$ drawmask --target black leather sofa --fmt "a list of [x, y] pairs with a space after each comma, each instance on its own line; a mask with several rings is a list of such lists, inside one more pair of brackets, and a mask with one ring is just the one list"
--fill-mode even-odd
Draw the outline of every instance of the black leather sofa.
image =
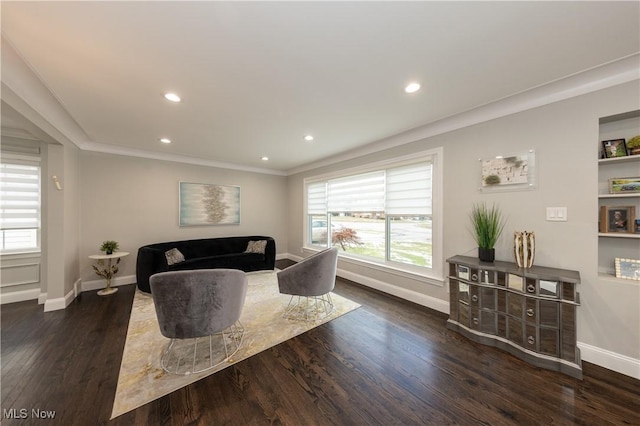
[[[149, 277], [155, 273], [180, 270], [209, 269], [224, 268], [241, 270], [248, 272], [262, 270], [273, 270], [275, 266], [275, 258], [276, 252], [275, 241], [272, 237], [260, 236], [243, 236], [241, 237], [229, 237], [189, 240], [151, 244], [141, 247], [138, 251], [136, 268], [137, 286], [141, 291], [150, 293]], [[250, 241], [267, 241], [263, 253], [246, 253]], [[173, 264], [169, 264], [166, 253], [176, 248], [185, 260]]]

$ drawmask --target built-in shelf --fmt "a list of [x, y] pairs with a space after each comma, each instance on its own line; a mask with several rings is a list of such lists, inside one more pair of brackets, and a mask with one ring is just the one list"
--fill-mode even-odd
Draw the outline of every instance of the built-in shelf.
[[633, 155], [631, 156], [620, 157], [612, 158], [608, 158], [600, 159], [597, 161], [601, 164], [619, 163], [636, 162], [640, 162], [640, 155]]
[[606, 199], [623, 198], [640, 198], [640, 193], [625, 193], [623, 194], [600, 194], [597, 198], [603, 199], [608, 198]]
[[600, 237], [621, 238], [640, 239], [640, 234], [624, 233], [599, 233], [598, 236]]
[[[598, 173], [597, 200], [599, 211], [599, 220], [598, 227], [593, 230], [603, 230], [601, 221], [610, 219], [602, 216], [613, 208], [628, 208], [627, 213], [631, 216], [626, 218], [630, 230], [637, 230], [636, 220], [640, 219], [640, 192], [621, 191], [611, 194], [611, 179], [640, 178], [640, 155], [629, 155], [624, 157], [606, 158], [597, 159]], [[619, 278], [615, 277], [615, 262], [616, 258], [631, 259], [640, 259], [640, 232], [598, 232], [598, 280], [604, 284], [640, 286], [640, 281]], [[602, 142], [606, 140], [625, 139], [625, 141], [640, 134], [640, 109], [600, 118], [599, 123], [598, 146], [601, 157], [603, 148]]]
[[599, 118], [599, 123], [601, 126], [605, 124], [618, 122], [618, 121], [636, 118], [640, 117], [640, 110], [635, 110]]

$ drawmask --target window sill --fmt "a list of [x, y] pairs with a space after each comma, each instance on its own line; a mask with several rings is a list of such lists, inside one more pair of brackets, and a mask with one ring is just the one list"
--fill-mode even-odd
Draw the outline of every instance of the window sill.
[[[357, 259], [352, 257], [344, 256], [339, 254], [338, 261], [364, 267], [386, 273], [436, 286], [443, 287], [445, 283], [444, 278], [434, 275], [430, 275], [410, 269], [393, 266], [387, 264], [385, 265], [363, 259]], [[316, 253], [323, 250], [318, 248], [305, 246], [307, 247], [303, 247], [303, 251], [311, 253]]]

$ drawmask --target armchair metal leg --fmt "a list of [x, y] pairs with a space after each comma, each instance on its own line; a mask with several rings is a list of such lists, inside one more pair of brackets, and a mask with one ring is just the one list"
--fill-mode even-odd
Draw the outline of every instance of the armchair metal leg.
[[284, 312], [283, 317], [287, 319], [296, 320], [312, 321], [321, 320], [325, 318], [333, 312], [334, 306], [333, 302], [331, 298], [331, 293], [327, 293], [320, 296], [291, 296], [289, 303]]
[[238, 352], [242, 344], [245, 330], [242, 324], [238, 321], [230, 327], [219, 333], [200, 338], [184, 339], [171, 339], [161, 358], [161, 367], [167, 372], [172, 374], [187, 375], [194, 373], [199, 373], [215, 367], [227, 361]]

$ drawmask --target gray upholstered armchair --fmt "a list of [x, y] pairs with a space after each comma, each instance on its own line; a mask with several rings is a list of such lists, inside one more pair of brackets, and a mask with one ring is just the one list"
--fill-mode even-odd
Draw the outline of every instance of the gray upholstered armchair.
[[335, 246], [315, 254], [279, 272], [277, 276], [280, 293], [292, 295], [283, 317], [293, 319], [315, 320], [324, 318], [332, 312], [333, 306], [330, 293], [335, 285], [338, 251]]
[[149, 280], [161, 334], [171, 340], [160, 359], [164, 371], [176, 374], [187, 374], [200, 372], [214, 367], [227, 360], [239, 350], [245, 330], [239, 320], [243, 308], [247, 290], [247, 277], [243, 271], [231, 269], [204, 269], [196, 270], [163, 272], [152, 275]]

